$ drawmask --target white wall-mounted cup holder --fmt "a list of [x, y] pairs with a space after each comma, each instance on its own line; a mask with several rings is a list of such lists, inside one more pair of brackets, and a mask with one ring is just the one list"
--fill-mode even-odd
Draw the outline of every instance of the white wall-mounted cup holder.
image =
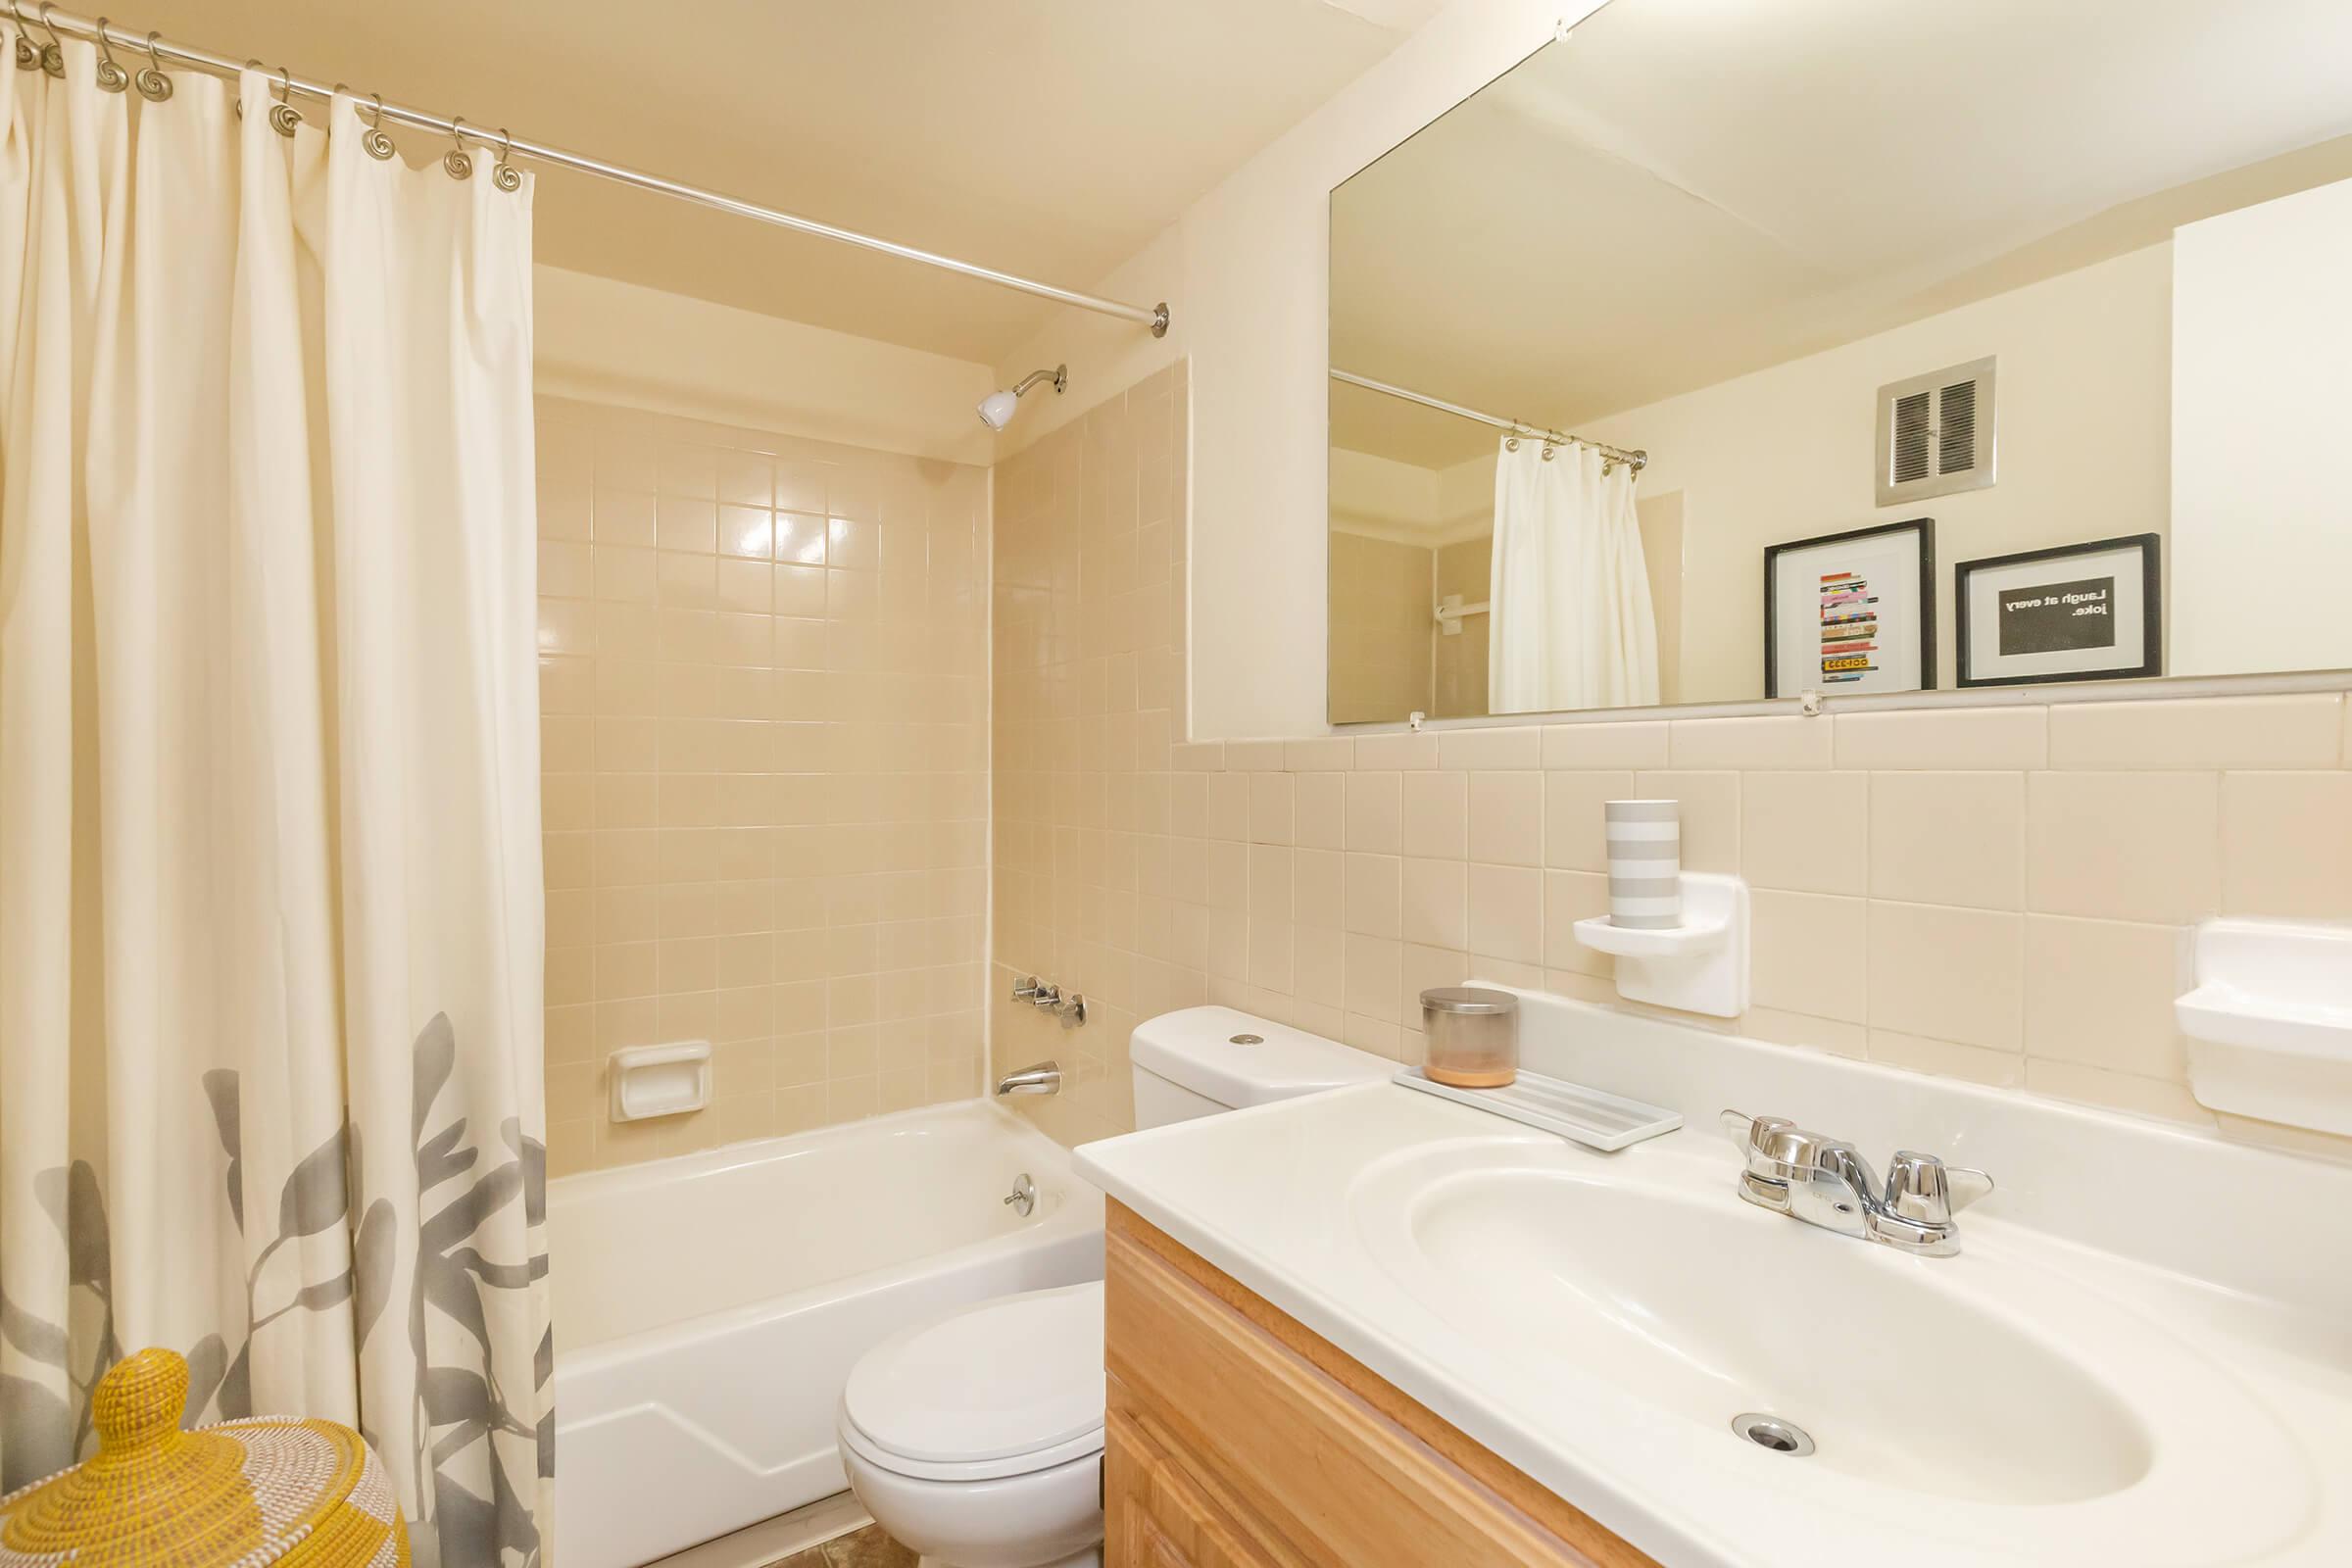
[[1613, 956], [1618, 992], [1629, 1000], [1723, 1017], [1738, 1017], [1749, 1006], [1749, 893], [1743, 880], [1732, 875], [1684, 871], [1681, 875], [1683, 922], [1672, 928], [1618, 927], [1605, 915], [1579, 920], [1574, 925], [1575, 938], [1588, 948]]

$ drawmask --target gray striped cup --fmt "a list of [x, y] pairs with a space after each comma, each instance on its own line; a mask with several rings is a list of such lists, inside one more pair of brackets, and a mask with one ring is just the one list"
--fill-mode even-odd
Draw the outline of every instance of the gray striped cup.
[[1608, 861], [1610, 919], [1615, 926], [1647, 929], [1674, 928], [1682, 923], [1679, 802], [1674, 800], [1630, 800], [1604, 802], [1606, 853]]

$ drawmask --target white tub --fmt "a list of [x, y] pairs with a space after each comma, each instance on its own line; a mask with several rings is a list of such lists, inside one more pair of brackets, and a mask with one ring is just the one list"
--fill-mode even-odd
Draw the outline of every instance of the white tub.
[[[835, 1410], [851, 1365], [866, 1348], [906, 1325], [968, 1301], [1102, 1276], [1102, 1197], [1072, 1172], [1063, 1150], [993, 1103], [971, 1102], [551, 1182], [549, 1207], [556, 1315], [557, 1519], [565, 1568], [630, 1568], [840, 1491], [847, 1485], [834, 1441]], [[1040, 1189], [1036, 1210], [1024, 1220], [1002, 1200], [1025, 1171]]]

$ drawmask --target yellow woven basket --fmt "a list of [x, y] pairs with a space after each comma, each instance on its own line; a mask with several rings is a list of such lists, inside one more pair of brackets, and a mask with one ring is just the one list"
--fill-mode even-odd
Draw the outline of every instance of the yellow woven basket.
[[182, 1356], [152, 1348], [122, 1361], [100, 1381], [92, 1405], [101, 1450], [86, 1463], [0, 1498], [0, 1568], [408, 1568], [411, 1548], [387, 1474], [353, 1430], [330, 1422], [262, 1417], [181, 1431], [189, 1376]]

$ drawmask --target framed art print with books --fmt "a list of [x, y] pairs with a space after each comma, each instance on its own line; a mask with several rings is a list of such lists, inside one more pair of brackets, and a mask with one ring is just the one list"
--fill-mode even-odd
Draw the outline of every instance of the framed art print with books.
[[1957, 681], [1961, 687], [2150, 677], [2161, 675], [2161, 538], [2151, 532], [1959, 563], [1955, 568]]
[[1936, 686], [1934, 522], [1924, 517], [1768, 546], [1764, 558], [1766, 698], [1816, 690], [1837, 695], [1928, 690]]

